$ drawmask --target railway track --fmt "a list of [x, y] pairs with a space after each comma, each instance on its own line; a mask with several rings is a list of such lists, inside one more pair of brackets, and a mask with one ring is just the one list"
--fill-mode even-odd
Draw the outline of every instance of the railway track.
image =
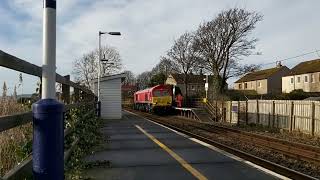
[[167, 122], [168, 121], [167, 117], [155, 116], [147, 113], [136, 111], [129, 110], [148, 119], [193, 137], [226, 151], [237, 156], [252, 162], [273, 171], [293, 179], [318, 179], [313, 177], [291, 169], [261, 158], [232, 147], [221, 143], [217, 141], [204, 136], [203, 133], [195, 133], [194, 130], [206, 132], [213, 133], [224, 136], [232, 136], [232, 138], [236, 138], [244, 142], [253, 144], [257, 146], [281, 153], [287, 156], [299, 159], [302, 159], [306, 161], [319, 164], [320, 152], [319, 148], [303, 144], [291, 142], [284, 140], [251, 133], [225, 127], [219, 126], [214, 125], [206, 123], [201, 123], [197, 121], [191, 120], [180, 119], [176, 118], [174, 122], [184, 124], [181, 126], [188, 126], [193, 128], [193, 132], [190, 131]]
[[193, 127], [206, 131], [214, 133], [218, 133], [220, 135], [227, 136], [239, 139], [241, 141], [249, 143], [254, 145], [272, 150], [286, 155], [293, 158], [310, 162], [320, 165], [320, 148], [304, 144], [292, 142], [272, 137], [261, 135], [243, 131], [225, 127], [205, 123], [193, 122], [198, 124], [192, 124]]

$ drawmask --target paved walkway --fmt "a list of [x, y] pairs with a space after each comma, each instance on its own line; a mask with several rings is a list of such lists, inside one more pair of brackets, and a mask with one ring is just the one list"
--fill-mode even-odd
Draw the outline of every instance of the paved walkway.
[[234, 179], [257, 179], [261, 180], [268, 179], [279, 179], [265, 171], [249, 165], [239, 158], [234, 157], [209, 145], [188, 137], [182, 135], [130, 113], [124, 111], [122, 120], [105, 120], [105, 126], [102, 130], [104, 135], [108, 140], [101, 151], [96, 152], [85, 159], [89, 162], [102, 161], [110, 161], [110, 167], [96, 167], [86, 170], [85, 174], [94, 179], [104, 179], [127, 180], [135, 179], [140, 180], [146, 179], [159, 180], [181, 179], [185, 180], [192, 179], [219, 179], [223, 180]]

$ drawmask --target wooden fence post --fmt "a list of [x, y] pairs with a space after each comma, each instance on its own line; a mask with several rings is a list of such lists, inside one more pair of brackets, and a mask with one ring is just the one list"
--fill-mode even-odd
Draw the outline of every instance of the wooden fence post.
[[291, 101], [290, 112], [290, 128], [289, 126], [290, 133], [293, 129], [293, 125], [294, 113], [294, 103], [295, 102]]
[[237, 114], [238, 114], [237, 117], [237, 125], [241, 124], [240, 123], [240, 101], [238, 101], [238, 106], [237, 111], [238, 109]]
[[222, 109], [221, 107], [222, 111], [222, 121], [225, 122], [226, 117], [225, 116], [225, 112], [224, 99], [221, 103]]
[[230, 121], [230, 125], [232, 122], [232, 101], [228, 101], [230, 102], [229, 109], [230, 120], [229, 118]]
[[247, 126], [248, 124], [248, 100], [246, 100], [245, 107], [245, 122]]
[[[70, 86], [65, 84], [62, 84], [62, 99], [65, 104], [70, 104]], [[65, 75], [67, 76], [64, 76], [68, 83], [70, 80], [70, 75]]]
[[315, 104], [313, 101], [311, 105], [312, 106], [311, 109], [311, 132], [312, 136], [314, 136], [315, 130]]
[[81, 102], [80, 101], [80, 90], [78, 88], [74, 88], [74, 99], [75, 103]]
[[259, 124], [260, 122], [259, 108], [259, 100], [256, 100], [256, 113], [257, 117], [256, 124]]
[[268, 127], [270, 128], [271, 121], [271, 117], [269, 116], [271, 116], [269, 111], [268, 116]]
[[272, 127], [275, 127], [274, 123], [275, 125], [275, 101], [272, 101], [272, 119], [273, 123], [272, 121]]

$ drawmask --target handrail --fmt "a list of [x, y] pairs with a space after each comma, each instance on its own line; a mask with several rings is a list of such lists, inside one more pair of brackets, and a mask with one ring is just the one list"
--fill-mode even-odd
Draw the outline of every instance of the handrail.
[[[36, 66], [38, 65], [33, 64], [21, 59], [9, 54], [5, 52], [0, 50], [0, 66], [7, 68], [24, 73], [35, 76], [40, 77], [42, 77], [42, 67]], [[93, 94], [92, 91], [91, 91], [85, 87], [66, 79], [66, 78], [59, 74], [56, 74], [56, 81], [62, 84], [66, 85], [71, 86], [85, 92], [89, 94]]]
[[18, 165], [16, 166], [3, 176], [3, 180], [10, 180], [23, 179], [27, 176], [32, 174], [32, 156], [30, 156]]
[[32, 112], [27, 112], [25, 113], [18, 114], [14, 115], [2, 116], [0, 118], [0, 132], [22, 125], [32, 121]]
[[[17, 71], [23, 73], [42, 78], [42, 67], [28, 62], [5, 52], [0, 50], [0, 66]], [[84, 86], [81, 85], [74, 82], [70, 81], [70, 76], [65, 77], [57, 73], [56, 74], [56, 82], [61, 83], [62, 85], [62, 98], [66, 103], [70, 103], [70, 87], [74, 88], [75, 101], [77, 102], [81, 99], [89, 100], [94, 97], [93, 92]], [[0, 132], [1, 132], [26, 124], [32, 122], [33, 116], [32, 111], [18, 114], [5, 116], [0, 116]], [[32, 158], [31, 156], [12, 169], [2, 178], [7, 179], [21, 179], [19, 175], [24, 175], [26, 170], [32, 168]], [[82, 105], [92, 105], [92, 108], [94, 108], [94, 102], [85, 102], [81, 103], [67, 105], [65, 107], [65, 112], [73, 108], [76, 108]], [[64, 129], [65, 136], [66, 136], [73, 132], [69, 129]], [[69, 152], [73, 151], [69, 148]], [[89, 112], [95, 112], [93, 110]], [[71, 143], [74, 145], [75, 143]]]

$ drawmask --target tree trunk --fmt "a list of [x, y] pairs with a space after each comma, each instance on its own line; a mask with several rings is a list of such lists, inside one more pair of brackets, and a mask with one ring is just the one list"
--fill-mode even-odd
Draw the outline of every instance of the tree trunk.
[[187, 105], [188, 99], [188, 85], [187, 74], [185, 74], [184, 77], [185, 92], [185, 98], [184, 98]]
[[217, 75], [213, 75], [213, 96], [212, 98], [216, 99], [220, 96], [219, 95], [223, 94], [224, 90], [224, 82], [223, 84], [222, 79], [219, 74], [215, 74]]

